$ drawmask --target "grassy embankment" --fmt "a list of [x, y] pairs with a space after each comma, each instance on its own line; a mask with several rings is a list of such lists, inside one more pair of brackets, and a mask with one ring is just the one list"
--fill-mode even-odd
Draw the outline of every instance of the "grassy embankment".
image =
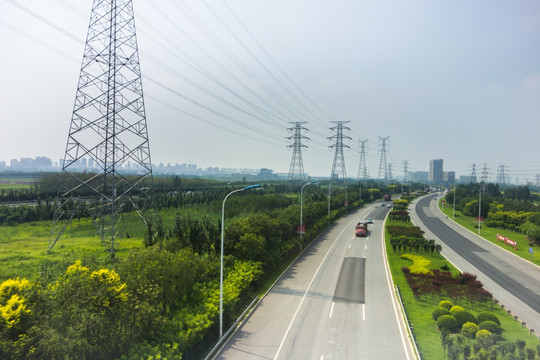
[[[480, 231], [480, 236], [498, 246], [512, 253], [536, 264], [540, 266], [540, 248], [538, 245], [530, 244], [526, 236], [520, 233], [505, 229], [501, 229], [491, 228], [483, 224], [482, 225]], [[478, 221], [473, 217], [469, 217], [456, 210], [454, 221], [476, 234], [478, 233]], [[497, 233], [514, 241], [517, 241], [518, 245], [516, 250], [511, 246], [497, 240]], [[449, 205], [442, 207], [439, 200], [439, 207], [451, 220], [453, 217], [453, 208]], [[533, 254], [529, 254], [529, 248], [533, 248]]]
[[[460, 272], [440, 254], [414, 251], [402, 252], [394, 252], [390, 244], [390, 236], [387, 230], [385, 233], [386, 249], [394, 283], [399, 286], [403, 301], [417, 341], [423, 360], [437, 360], [445, 358], [441, 340], [441, 334], [436, 323], [432, 318], [432, 311], [439, 306], [439, 302], [443, 300], [451, 300], [456, 305], [461, 306], [475, 315], [483, 311], [489, 311], [495, 314], [501, 321], [501, 327], [504, 329], [501, 342], [513, 342], [518, 339], [525, 339], [528, 347], [535, 349], [539, 339], [532, 335], [509, 315], [492, 302], [485, 303], [473, 302], [462, 299], [451, 299], [444, 295], [429, 294], [415, 298], [402, 270], [403, 266], [411, 267], [411, 261], [399, 257], [405, 253], [421, 255], [430, 261], [429, 269], [440, 269], [446, 265], [454, 277]], [[387, 222], [387, 225], [392, 225], [413, 226], [402, 222]], [[472, 346], [473, 340], [467, 339], [468, 344]]]

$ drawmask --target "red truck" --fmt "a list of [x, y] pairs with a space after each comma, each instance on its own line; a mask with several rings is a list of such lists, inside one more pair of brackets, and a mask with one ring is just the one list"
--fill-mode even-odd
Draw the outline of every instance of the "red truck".
[[367, 234], [367, 223], [365, 222], [359, 222], [356, 227], [356, 236], [359, 237], [365, 237]]
[[384, 194], [384, 201], [391, 201], [391, 196], [390, 194], [386, 194], [385, 196]]

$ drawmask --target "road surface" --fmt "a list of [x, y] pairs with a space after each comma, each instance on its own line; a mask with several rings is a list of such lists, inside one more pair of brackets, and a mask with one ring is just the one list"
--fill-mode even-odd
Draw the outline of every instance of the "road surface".
[[[220, 359], [314, 359], [319, 360], [342, 359], [414, 359], [407, 333], [404, 329], [403, 320], [389, 284], [383, 258], [382, 237], [383, 220], [389, 209], [378, 203], [351, 213], [341, 219], [322, 235], [297, 259], [272, 288], [215, 358]], [[367, 238], [355, 237], [355, 226], [359, 219], [374, 218], [374, 224], [368, 226], [370, 231]]]

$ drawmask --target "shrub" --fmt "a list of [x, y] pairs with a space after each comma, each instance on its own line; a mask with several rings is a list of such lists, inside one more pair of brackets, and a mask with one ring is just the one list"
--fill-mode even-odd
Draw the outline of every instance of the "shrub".
[[410, 268], [410, 272], [414, 274], [432, 274], [431, 270], [428, 267], [431, 262], [430, 260], [422, 256], [418, 255], [406, 254], [401, 255], [402, 260], [403, 259], [407, 259], [413, 262], [412, 266]]
[[485, 341], [491, 338], [491, 332], [487, 331], [489, 330], [482, 329], [477, 332], [476, 333], [476, 339], [480, 341]]
[[461, 331], [464, 336], [468, 338], [475, 338], [476, 333], [479, 331], [479, 328], [477, 324], [470, 322], [465, 322], [467, 323], [463, 324], [462, 329]]
[[449, 310], [453, 307], [453, 303], [452, 302], [447, 300], [444, 300], [439, 303], [439, 307], [443, 308], [447, 308], [445, 309]]
[[492, 321], [486, 320], [488, 321], [484, 321], [479, 324], [479, 329], [484, 330], [488, 330], [490, 333], [495, 334], [501, 334], [502, 332], [502, 328], [496, 323]]
[[458, 325], [456, 320], [453, 316], [449, 315], [443, 315], [438, 318], [437, 323], [440, 330], [442, 331], [446, 330], [450, 332], [456, 332], [458, 328]]
[[500, 325], [500, 321], [496, 315], [490, 312], [482, 312], [478, 314], [477, 318], [479, 323], [486, 321], [492, 321], [499, 325]]
[[464, 311], [464, 308], [461, 307], [456, 305], [454, 306], [453, 306], [449, 309], [451, 314], [453, 315], [456, 312], [460, 311]]
[[409, 267], [403, 266], [402, 268], [402, 272], [405, 274], [409, 274], [410, 272], [410, 271]]
[[476, 324], [479, 322], [478, 321], [475, 316], [471, 313], [467, 311], [463, 310], [459, 311], [455, 311], [454, 313], [451, 312], [452, 316], [455, 318], [458, 323], [458, 327], [462, 327], [464, 323], [471, 322]]
[[450, 315], [450, 311], [448, 309], [439, 307], [433, 310], [432, 315], [433, 320], [437, 321], [440, 316], [445, 315]]

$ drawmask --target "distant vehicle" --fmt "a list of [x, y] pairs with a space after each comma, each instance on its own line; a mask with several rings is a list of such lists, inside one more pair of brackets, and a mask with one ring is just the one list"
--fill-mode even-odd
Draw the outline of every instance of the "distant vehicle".
[[356, 227], [356, 236], [359, 237], [365, 237], [367, 234], [367, 223], [361, 222], [359, 222]]
[[391, 201], [391, 195], [389, 194], [385, 194], [384, 197], [384, 201]]
[[366, 221], [368, 224], [373, 224], [373, 219], [371, 218], [367, 218]]
[[384, 207], [386, 205], [383, 203], [381, 203], [381, 206]]
[[390, 208], [393, 206], [391, 204], [387, 204], [387, 207]]

